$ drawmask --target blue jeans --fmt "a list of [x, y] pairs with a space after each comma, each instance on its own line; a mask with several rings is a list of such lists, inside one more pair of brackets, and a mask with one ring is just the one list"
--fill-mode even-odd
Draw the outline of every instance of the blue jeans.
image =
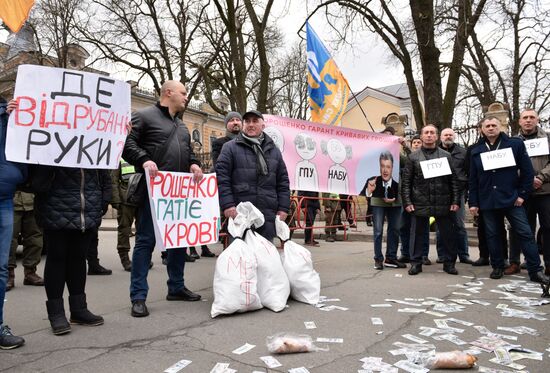
[[13, 224], [14, 220], [13, 215], [13, 199], [2, 199], [0, 202], [0, 327], [3, 323], [3, 308], [4, 304], [6, 287], [8, 276], [8, 265], [11, 241], [13, 230]]
[[396, 259], [397, 252], [399, 241], [399, 234], [401, 211], [401, 207], [386, 207], [372, 206], [373, 229], [374, 243], [374, 259], [377, 261], [383, 261], [384, 257], [382, 253], [382, 242], [384, 222], [384, 218], [386, 217], [388, 222], [387, 231], [387, 243], [386, 256], [387, 258]]
[[[149, 288], [147, 281], [147, 277], [153, 251], [156, 243], [151, 211], [149, 201], [146, 199], [138, 209], [136, 239], [132, 257], [132, 262], [130, 292], [131, 301], [140, 300], [146, 300]], [[172, 294], [176, 293], [184, 288], [184, 280], [183, 276], [185, 263], [185, 254], [184, 249], [179, 248], [167, 250], [168, 293]]]
[[[468, 239], [467, 234], [465, 227], [464, 221], [465, 211], [464, 196], [461, 196], [460, 205], [459, 210], [455, 213], [451, 215], [451, 217], [455, 226], [456, 230], [457, 253], [460, 260], [469, 259]], [[442, 246], [443, 244], [439, 228], [437, 228], [436, 235], [436, 244], [438, 259], [443, 257], [444, 250]]]
[[[407, 212], [403, 209], [401, 215], [401, 226], [400, 230], [401, 250], [401, 255], [408, 258], [410, 257], [410, 248], [411, 226], [411, 214]], [[428, 225], [423, 236], [423, 244], [422, 257], [429, 257], [429, 220]]]
[[491, 259], [491, 264], [493, 268], [504, 268], [504, 260], [501, 248], [502, 247], [501, 236], [499, 233], [499, 224], [505, 216], [519, 241], [523, 243], [523, 252], [526, 259], [528, 272], [531, 276], [542, 269], [535, 238], [528, 221], [526, 212], [523, 206], [518, 207], [514, 206], [508, 208], [487, 210], [483, 210], [483, 214], [486, 231], [486, 237]]

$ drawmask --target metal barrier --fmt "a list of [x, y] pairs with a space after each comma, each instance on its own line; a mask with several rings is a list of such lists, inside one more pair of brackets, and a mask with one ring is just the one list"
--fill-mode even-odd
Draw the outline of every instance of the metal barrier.
[[[298, 229], [310, 229], [343, 228], [344, 240], [347, 240], [347, 232], [352, 226], [357, 224], [357, 202], [350, 195], [348, 199], [342, 200], [338, 198], [322, 197], [291, 196], [289, 213], [286, 222], [292, 232]], [[312, 200], [318, 200], [322, 204], [327, 201], [333, 201], [339, 204], [340, 207], [331, 212], [330, 224], [320, 225], [315, 225], [306, 228], [305, 224], [307, 217], [307, 203]], [[228, 245], [229, 235], [226, 231], [228, 219], [223, 216], [222, 224], [219, 235], [223, 243], [225, 249]], [[342, 210], [341, 206], [342, 202], [348, 204], [348, 213], [344, 222], [337, 224], [333, 224], [337, 213], [341, 214]], [[351, 217], [352, 223], [349, 222]]]

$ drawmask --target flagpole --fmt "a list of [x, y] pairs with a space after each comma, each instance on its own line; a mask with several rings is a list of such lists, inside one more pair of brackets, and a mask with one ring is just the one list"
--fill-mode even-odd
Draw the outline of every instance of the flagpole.
[[353, 92], [346, 79], [346, 84], [351, 94], [357, 103], [368, 124], [372, 131], [372, 132], [376, 132], [370, 122], [366, 114], [356, 96]]

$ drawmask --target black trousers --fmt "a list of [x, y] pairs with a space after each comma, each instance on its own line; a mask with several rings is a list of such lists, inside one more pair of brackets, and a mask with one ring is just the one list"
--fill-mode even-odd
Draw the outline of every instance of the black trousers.
[[45, 230], [44, 231], [44, 239], [48, 245], [48, 254], [46, 260], [44, 274], [44, 280], [46, 293], [49, 300], [62, 298], [66, 283], [70, 295], [77, 295], [85, 293], [86, 274], [86, 253], [92, 241], [97, 234], [97, 230], [87, 230], [83, 232], [79, 230], [66, 229], [60, 230]]
[[[456, 229], [450, 214], [455, 212], [451, 212], [449, 215], [439, 216], [436, 217], [438, 228], [440, 231], [440, 235], [442, 242], [442, 256], [445, 263], [456, 263], [457, 254]], [[421, 263], [424, 249], [424, 241], [423, 239], [426, 229], [429, 229], [429, 217], [418, 216], [412, 215], [411, 220], [411, 228], [410, 247], [409, 245], [411, 263], [416, 264]]]
[[308, 227], [312, 227], [314, 224], [317, 208], [308, 206], [306, 210], [306, 215], [305, 220], [306, 226], [304, 234], [306, 243], [311, 243], [313, 240], [313, 229], [308, 229]]

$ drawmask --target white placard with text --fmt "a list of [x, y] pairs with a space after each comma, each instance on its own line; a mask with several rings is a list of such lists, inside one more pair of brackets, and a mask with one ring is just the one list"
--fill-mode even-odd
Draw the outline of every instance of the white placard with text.
[[548, 137], [538, 138], [530, 140], [525, 140], [524, 143], [526, 147], [529, 157], [547, 155], [550, 153], [549, 150]]
[[515, 166], [516, 164], [512, 149], [510, 148], [506, 148], [504, 149], [500, 149], [483, 153], [480, 154], [481, 158], [482, 164], [484, 171], [508, 167]]
[[432, 159], [431, 160], [421, 161], [420, 164], [424, 178], [425, 179], [431, 178], [448, 175], [452, 173], [448, 160], [445, 156], [440, 158]]

